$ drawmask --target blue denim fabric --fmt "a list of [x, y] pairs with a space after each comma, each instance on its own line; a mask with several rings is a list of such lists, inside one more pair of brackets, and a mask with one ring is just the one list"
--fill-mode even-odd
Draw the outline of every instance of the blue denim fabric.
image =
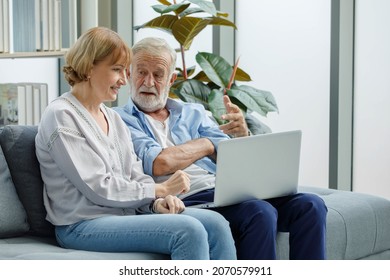
[[228, 222], [219, 213], [200, 209], [187, 209], [181, 214], [149, 214], [126, 216], [110, 216], [83, 221], [72, 225], [56, 227], [56, 236], [59, 244], [65, 248], [105, 252], [150, 252], [166, 254], [170, 255], [172, 259], [177, 260], [229, 259], [236, 259], [236, 251]]

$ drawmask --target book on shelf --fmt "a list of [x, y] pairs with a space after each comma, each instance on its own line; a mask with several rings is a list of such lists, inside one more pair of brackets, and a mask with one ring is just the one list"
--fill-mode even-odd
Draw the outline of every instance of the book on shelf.
[[0, 85], [0, 126], [11, 124], [28, 125], [38, 125], [44, 111], [48, 104], [47, 84], [43, 83], [4, 83]]
[[62, 49], [62, 26], [61, 21], [62, 9], [61, 0], [35, 0], [35, 4], [36, 14], [39, 14], [39, 18], [36, 21], [36, 26], [39, 26], [40, 32], [40, 36], [39, 34], [40, 41], [37, 45], [37, 51], [58, 51]]
[[33, 98], [33, 92], [32, 85], [28, 84], [26, 84], [25, 87], [25, 100], [26, 106], [25, 110], [26, 116], [26, 125], [33, 125], [34, 118], [33, 111], [34, 107]]
[[2, 37], [3, 45], [3, 52], [6, 53], [13, 53], [14, 50], [13, 45], [13, 11], [13, 0], [2, 0], [2, 13], [3, 35], [3, 39]]
[[32, 52], [36, 51], [35, 40], [36, 40], [35, 35], [35, 1], [27, 0], [9, 0], [14, 3], [12, 5], [13, 29], [13, 48], [14, 52]]
[[3, 0], [0, 0], [0, 53], [3, 53], [4, 51], [4, 40], [3, 36], [4, 28], [3, 9]]
[[62, 24], [61, 17], [61, 0], [54, 0], [54, 50], [61, 50], [62, 46], [62, 29], [61, 22]]
[[62, 32], [61, 43], [63, 48], [68, 48], [74, 44], [77, 39], [77, 0], [61, 0], [61, 26], [66, 28], [61, 28]]
[[[71, 37], [74, 43], [74, 35], [77, 24], [77, 17], [74, 13], [77, 9], [77, 0], [0, 0], [0, 53], [28, 52], [45, 51], [60, 51], [64, 48], [62, 46], [63, 36], [63, 26], [66, 26], [66, 37]], [[62, 13], [64, 6], [67, 10], [67, 15], [64, 17]]]
[[16, 85], [17, 89], [17, 97], [16, 95], [17, 102], [14, 103], [17, 104], [16, 113], [17, 111], [17, 117], [15, 121], [15, 124], [25, 125], [27, 123], [26, 120], [26, 89], [24, 85]]

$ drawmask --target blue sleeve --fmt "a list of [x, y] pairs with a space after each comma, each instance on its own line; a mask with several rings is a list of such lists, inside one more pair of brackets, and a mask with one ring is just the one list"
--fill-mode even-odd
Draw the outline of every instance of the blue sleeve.
[[153, 163], [156, 158], [160, 153], [162, 149], [161, 145], [154, 139], [151, 133], [149, 134], [147, 133], [149, 130], [144, 122], [143, 124], [139, 119], [132, 115], [123, 108], [115, 108], [115, 111], [117, 111], [126, 125], [130, 130], [135, 152], [142, 162], [145, 174], [152, 176], [153, 174]]
[[[198, 104], [187, 104], [182, 116], [185, 121], [190, 122], [191, 139], [202, 138], [208, 138], [212, 142], [214, 146], [216, 151], [218, 150], [218, 145], [220, 141], [230, 139], [230, 137], [221, 131], [217, 123], [213, 121], [211, 116], [207, 112], [202, 105]], [[186, 117], [187, 114], [192, 116]]]

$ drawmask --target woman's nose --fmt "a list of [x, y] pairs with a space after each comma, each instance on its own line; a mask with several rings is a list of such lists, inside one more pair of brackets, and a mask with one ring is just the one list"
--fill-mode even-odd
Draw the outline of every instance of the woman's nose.
[[122, 85], [126, 85], [127, 83], [127, 74], [126, 70], [124, 71], [122, 72], [124, 73], [122, 73], [120, 78], [119, 81]]

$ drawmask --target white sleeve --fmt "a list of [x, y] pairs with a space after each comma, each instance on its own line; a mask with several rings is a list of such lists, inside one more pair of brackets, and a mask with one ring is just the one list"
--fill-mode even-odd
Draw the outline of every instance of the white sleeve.
[[[68, 180], [89, 200], [95, 204], [103, 206], [126, 208], [137, 208], [143, 206], [148, 203], [155, 197], [155, 184], [151, 177], [144, 174], [138, 162], [134, 162], [134, 157], [129, 164], [128, 170], [119, 174], [110, 170], [110, 158], [106, 152], [95, 143], [91, 143], [92, 136], [88, 137], [85, 131], [81, 130], [77, 127], [77, 123], [69, 125], [72, 121], [68, 119], [60, 124], [57, 121], [56, 128], [52, 127], [50, 134], [46, 135], [47, 144], [49, 153], [54, 162]], [[128, 156], [131, 151], [130, 147], [122, 147], [125, 152], [124, 156]], [[62, 111], [61, 118], [70, 118], [74, 120], [74, 116], [70, 116]], [[126, 160], [130, 160], [129, 156]]]

